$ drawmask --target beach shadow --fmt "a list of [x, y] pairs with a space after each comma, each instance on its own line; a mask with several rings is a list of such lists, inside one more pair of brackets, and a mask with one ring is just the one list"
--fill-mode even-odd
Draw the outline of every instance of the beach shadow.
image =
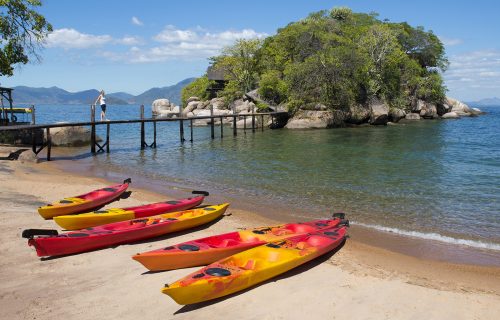
[[118, 199], [117, 197], [117, 201], [121, 200], [122, 199], [127, 199], [131, 196], [132, 192], [133, 191], [125, 191], [125, 193], [124, 191]]
[[345, 238], [338, 247], [324, 255], [288, 271], [278, 276], [241, 291], [236, 292], [232, 294], [215, 299], [207, 301], [183, 306], [183, 307], [175, 312], [174, 315], [193, 311], [207, 307], [245, 293], [249, 291], [272, 282], [276, 282], [282, 280], [295, 276], [311, 269], [327, 261], [341, 249], [345, 244], [346, 240]]
[[189, 233], [203, 230], [211, 226], [221, 220], [224, 216], [224, 215], [206, 224], [197, 227], [184, 230], [172, 233], [168, 233], [164, 235], [157, 237], [135, 241], [129, 243], [125, 243], [114, 245], [104, 247], [93, 250], [63, 255], [45, 257], [41, 257], [40, 260], [43, 261], [55, 260], [71, 256], [74, 256], [107, 249], [115, 249], [121, 246], [129, 245], [133, 245], [146, 243], [165, 240], [170, 238], [184, 235]]

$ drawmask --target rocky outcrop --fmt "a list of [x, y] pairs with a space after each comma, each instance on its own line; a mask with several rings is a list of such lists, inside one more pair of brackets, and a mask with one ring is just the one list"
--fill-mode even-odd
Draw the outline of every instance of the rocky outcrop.
[[451, 106], [451, 112], [455, 112], [457, 115], [462, 116], [476, 116], [484, 113], [480, 109], [476, 108], [471, 108], [466, 104], [462, 102], [452, 98], [447, 97], [446, 102], [447, 105]]
[[369, 104], [369, 110], [370, 114], [369, 123], [373, 125], [386, 125], [389, 119], [389, 108], [385, 103], [378, 99], [373, 99]]
[[420, 120], [421, 118], [419, 114], [417, 113], [409, 113], [405, 115], [405, 119], [408, 120]]
[[362, 105], [358, 104], [354, 104], [356, 105], [351, 106], [348, 112], [348, 116], [346, 120], [347, 123], [352, 124], [361, 124], [367, 122], [370, 117], [370, 110], [366, 107]]
[[[91, 140], [91, 132], [89, 128], [85, 127], [61, 127], [57, 128], [53, 128], [50, 130], [51, 136], [51, 141], [53, 146], [68, 146], [73, 147], [84, 146], [90, 144]], [[98, 141], [102, 140], [99, 137]], [[47, 138], [45, 135], [45, 141]]]
[[435, 104], [429, 103], [424, 103], [419, 113], [420, 116], [425, 119], [434, 119], [438, 117], [437, 108]]
[[446, 113], [442, 115], [442, 119], [457, 119], [461, 117], [455, 112], [449, 112], [447, 113]]
[[291, 120], [290, 119], [285, 127], [289, 129], [312, 129], [329, 128], [343, 126], [345, 121], [347, 118], [347, 114], [339, 110], [328, 111], [302, 110], [298, 110]]
[[442, 104], [437, 104], [436, 106], [437, 110], [437, 114], [440, 116], [444, 116], [443, 115], [450, 112], [452, 108], [451, 106], [446, 103]]
[[405, 117], [406, 114], [404, 110], [397, 108], [391, 108], [389, 112], [389, 121], [396, 123], [398, 122]]
[[176, 104], [172, 103], [167, 99], [158, 99], [153, 101], [152, 106], [152, 112], [153, 116], [160, 117], [167, 117], [165, 118], [175, 117], [179, 116], [180, 112], [180, 107], [175, 105]]

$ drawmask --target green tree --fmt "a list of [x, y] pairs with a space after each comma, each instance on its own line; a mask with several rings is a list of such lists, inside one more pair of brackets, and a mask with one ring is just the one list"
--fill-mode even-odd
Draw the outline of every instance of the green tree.
[[0, 0], [0, 32], [2, 39], [0, 43], [0, 75], [12, 76], [15, 64], [27, 64], [30, 60], [41, 61], [39, 53], [42, 44], [48, 33], [52, 31], [52, 27], [43, 16], [36, 12], [35, 8], [42, 5], [41, 1], [37, 0]]
[[243, 93], [250, 91], [255, 88], [258, 78], [258, 65], [257, 50], [261, 47], [262, 41], [258, 39], [249, 39], [251, 40], [239, 39], [234, 45], [224, 48], [220, 56], [212, 58], [213, 67], [218, 70], [223, 70], [226, 79], [233, 83], [230, 87], [233, 92], [235, 88]]
[[191, 97], [197, 97], [203, 100], [208, 98], [208, 94], [207, 89], [209, 87], [210, 83], [206, 74], [203, 76], [198, 78], [186, 86], [181, 90], [181, 95], [182, 105], [185, 106], [187, 100]]

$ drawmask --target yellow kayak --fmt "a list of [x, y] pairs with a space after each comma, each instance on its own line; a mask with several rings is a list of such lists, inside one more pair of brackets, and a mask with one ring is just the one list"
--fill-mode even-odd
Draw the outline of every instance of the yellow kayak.
[[207, 266], [170, 285], [166, 285], [161, 291], [168, 295], [179, 304], [183, 305], [197, 303], [221, 297], [240, 291], [274, 277], [316, 258], [338, 247], [345, 240], [346, 226], [325, 229], [311, 234], [306, 234], [279, 241], [269, 243], [234, 255]]
[[199, 196], [176, 200], [166, 201], [138, 206], [125, 208], [114, 208], [73, 215], [66, 215], [58, 216], [53, 218], [58, 225], [67, 230], [76, 230], [117, 222], [129, 220], [137, 218], [143, 218], [164, 213], [190, 209], [199, 205], [202, 203], [206, 194], [204, 194]]

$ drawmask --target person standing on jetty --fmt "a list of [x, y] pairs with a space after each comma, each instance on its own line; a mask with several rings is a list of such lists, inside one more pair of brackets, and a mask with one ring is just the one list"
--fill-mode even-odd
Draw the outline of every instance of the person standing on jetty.
[[96, 105], [98, 101], [101, 107], [101, 121], [109, 121], [106, 117], [105, 112], [106, 114], [106, 102], [105, 93], [103, 89], [102, 91], [101, 89], [100, 94], [95, 101], [94, 105]]

